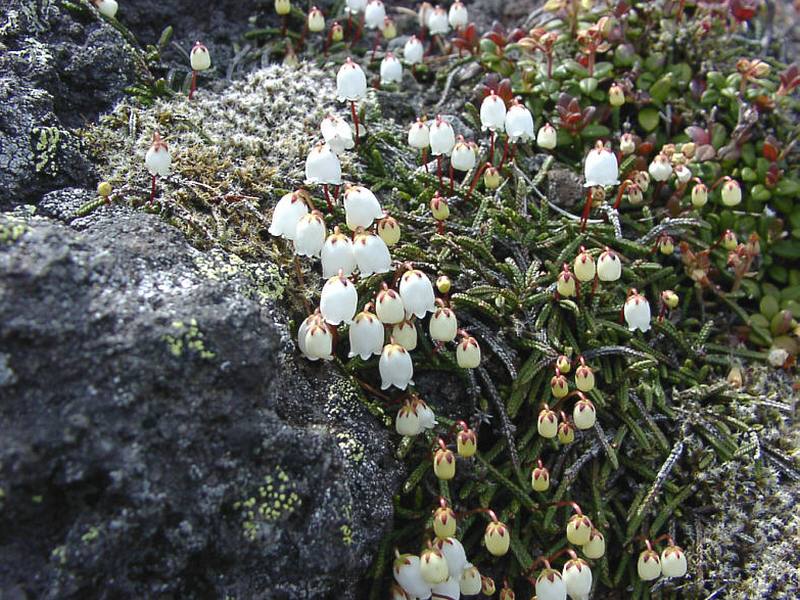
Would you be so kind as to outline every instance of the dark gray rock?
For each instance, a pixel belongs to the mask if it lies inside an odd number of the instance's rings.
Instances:
[[[386,428],[366,410],[357,393],[331,366],[298,361],[286,320],[274,301],[285,282],[271,265],[248,265],[220,251],[199,253],[156,217],[104,206],[81,222],[81,230],[19,211],[0,215],[0,490],[0,597],[81,598],[295,598],[352,597],[392,519],[392,495],[399,483],[401,467],[394,461]],[[53,206],[80,201],[79,196],[49,202]]]

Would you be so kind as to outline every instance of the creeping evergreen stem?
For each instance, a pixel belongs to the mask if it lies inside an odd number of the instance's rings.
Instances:
[[[360,140],[359,129],[359,122],[357,112],[356,113],[355,101],[350,101],[351,109],[351,113],[354,124],[355,132],[355,146],[358,146]]]
[[[196,90],[197,82],[197,72],[196,70],[192,70],[192,76],[189,94],[187,98],[191,101]]]
[[[156,193],[156,183],[157,175],[152,175],[151,178],[151,192],[149,202],[152,205],[155,199]]]
[[[625,179],[619,187],[613,208],[616,210],[618,210],[620,206],[622,198],[627,187],[633,183],[630,179]]]
[[[581,233],[585,231],[587,223],[591,209],[592,203],[592,192],[593,188],[589,187],[587,192],[587,196],[585,204],[583,210],[580,225],[581,223],[580,229]]]

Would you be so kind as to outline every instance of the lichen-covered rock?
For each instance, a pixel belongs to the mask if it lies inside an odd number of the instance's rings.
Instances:
[[[137,71],[136,55],[120,33],[99,17],[98,13],[87,6],[76,14],[55,1],[0,0],[0,140],[0,208],[38,200],[42,193],[69,184],[91,184],[91,166],[77,137],[70,131],[108,109],[134,79]]]
[[[270,263],[246,263],[222,251],[202,253],[190,247],[179,233],[156,217],[113,207],[102,207],[80,222],[80,230],[20,211],[0,215],[0,436],[0,546],[3,557],[0,594],[47,598],[126,597],[245,598],[352,597],[391,521],[391,498],[400,476],[379,410],[372,416],[352,385],[328,365],[298,364],[285,318],[275,302],[283,293],[283,275]],[[78,196],[52,200],[51,205],[80,201]]]

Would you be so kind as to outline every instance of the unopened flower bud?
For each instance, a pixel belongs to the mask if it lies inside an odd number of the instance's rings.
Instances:
[[[558,370],[562,373],[568,373],[571,369],[571,361],[567,356],[563,355],[559,355],[556,360],[556,364],[555,365]]]
[[[97,9],[103,16],[110,18],[114,18],[118,10],[118,2],[115,0],[95,0],[94,2]]]
[[[113,190],[112,185],[107,181],[103,181],[98,184],[97,189],[97,193],[100,197],[104,198],[108,198],[111,194]]]
[[[477,368],[480,364],[481,358],[481,351],[477,341],[474,337],[466,336],[459,343],[457,347],[456,354],[457,362],[459,367],[467,369]]]
[[[741,203],[742,199],[742,193],[738,181],[730,179],[724,183],[722,188],[721,195],[722,202],[725,206],[732,207]]]
[[[582,551],[586,557],[594,560],[601,558],[605,553],[606,543],[603,535],[598,529],[592,529],[587,543],[582,546]]]
[[[569,391],[568,383],[566,377],[558,372],[556,375],[552,377],[550,382],[551,392],[554,397],[558,399],[565,397]]]
[[[631,154],[635,151],[636,147],[635,138],[631,133],[626,133],[621,136],[620,143],[620,150],[623,155],[627,155]]]
[[[576,278],[565,264],[563,269],[559,274],[556,281],[556,288],[559,295],[565,298],[576,296]]]
[[[549,470],[545,467],[536,467],[532,469],[531,478],[531,483],[533,491],[543,492],[549,489],[550,483],[550,477]]]
[[[658,246],[660,253],[666,256],[672,255],[674,251],[674,241],[670,236],[664,235],[659,238]]]
[[[568,521],[566,529],[566,535],[569,542],[574,545],[581,546],[588,543],[593,526],[590,519],[585,515],[575,514]]]
[[[558,418],[555,412],[547,408],[543,408],[538,415],[537,424],[537,430],[539,435],[547,439],[556,438],[558,427]]]
[[[555,128],[547,122],[537,132],[536,142],[539,147],[543,149],[552,149],[556,147],[557,143],[557,132]]]
[[[577,428],[583,430],[589,429],[594,426],[596,419],[596,410],[593,403],[588,398],[581,398],[575,405],[573,409],[573,419]]]
[[[707,203],[708,197],[708,188],[703,184],[701,183],[694,186],[691,193],[691,201],[693,206],[698,209],[702,207]]]
[[[445,198],[441,196],[437,192],[431,200],[430,205],[431,211],[434,218],[439,221],[444,221],[449,217],[450,213],[448,204]]]
[[[276,13],[281,16],[288,15],[291,11],[291,4],[290,0],[275,0],[274,4]]]
[[[394,39],[397,35],[397,28],[394,20],[387,16],[384,20],[382,31],[382,35],[387,41]]]
[[[581,365],[576,369],[575,376],[575,384],[578,390],[589,393],[594,388],[595,384],[595,377],[591,368],[586,365]]]
[[[495,583],[493,579],[488,577],[482,577],[482,585],[481,592],[486,596],[491,596],[495,594],[496,588]]]
[[[307,21],[308,30],[313,33],[319,32],[325,30],[325,21],[324,16],[321,10],[315,6],[309,10]]]
[[[503,556],[508,552],[510,544],[510,533],[506,525],[498,521],[493,521],[487,524],[484,537],[485,546],[490,553],[495,556]]]
[[[456,437],[457,445],[457,452],[460,457],[468,458],[474,455],[477,449],[477,436],[473,429],[467,429],[459,432]]]
[[[643,193],[647,191],[649,187],[650,181],[650,177],[647,171],[637,171],[634,175],[634,182],[640,189]]]
[[[557,436],[559,443],[566,445],[572,443],[575,439],[575,429],[569,422],[563,421],[559,424]]]
[[[455,478],[456,460],[452,450],[440,448],[435,452],[433,460],[433,466],[434,472],[437,478],[443,480],[449,480]]]
[[[723,234],[721,244],[724,249],[731,251],[735,249],[738,244],[738,240],[736,234],[730,230],[726,230]]]
[[[445,274],[437,278],[436,285],[438,290],[441,294],[445,294],[449,293],[452,284],[450,279]]]
[[[622,106],[625,102],[625,95],[623,90],[621,86],[617,84],[612,84],[608,91],[609,102],[611,106],[616,107]]]
[[[457,522],[455,512],[449,507],[439,507],[434,511],[433,522],[433,526],[435,535],[440,538],[447,538],[455,536]]]
[[[197,41],[193,47],[190,54],[190,64],[193,71],[203,71],[209,69],[211,65],[210,53],[205,45],[198,41]]]
[[[494,166],[489,166],[484,170],[484,174],[483,178],[486,189],[491,190],[495,190],[500,186],[501,182],[501,177],[499,171]]]
[[[669,578],[676,577],[683,577],[687,571],[687,560],[684,552],[679,546],[671,545],[664,549],[661,555],[662,576]]]
[[[337,22],[334,22],[331,27],[331,40],[334,44],[342,41],[344,36],[344,30],[341,24]]]
[[[418,335],[416,327],[413,321],[407,320],[393,325],[391,333],[391,337],[394,338],[395,342],[410,352],[416,349],[418,341]]]
[[[679,302],[679,296],[672,290],[664,290],[661,294],[662,301],[663,301],[665,306],[666,306],[670,309],[674,309],[678,306]]]
[[[430,584],[436,584],[444,582],[449,576],[447,565],[447,561],[439,550],[435,548],[427,548],[420,553],[420,569],[423,579]]]
[[[397,220],[390,216],[386,216],[379,220],[377,226],[377,231],[379,236],[389,248],[399,242],[401,235],[400,227]]]
[[[575,259],[573,267],[575,276],[580,282],[587,282],[594,279],[596,271],[594,259],[587,251],[582,250]]]

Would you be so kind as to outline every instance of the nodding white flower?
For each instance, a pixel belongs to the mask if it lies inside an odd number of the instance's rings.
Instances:
[[[563,297],[568,298],[576,295],[576,280],[574,275],[569,269],[568,265],[565,264],[562,270],[559,274],[556,280],[556,288],[559,295]]]
[[[423,579],[432,585],[445,582],[449,576],[446,559],[438,549],[432,547],[424,549],[420,555],[420,567]]]
[[[325,20],[322,12],[317,6],[313,6],[308,13],[307,22],[308,31],[315,33],[325,30]]]
[[[444,35],[448,33],[449,29],[449,24],[448,13],[440,6],[436,6],[435,9],[428,13],[426,24],[431,35]]]
[[[573,418],[575,425],[578,429],[584,430],[589,429],[594,426],[596,419],[596,409],[592,402],[588,399],[582,398],[574,405],[573,412]]]
[[[722,185],[721,195],[722,203],[726,206],[730,207],[738,205],[742,199],[742,195],[741,188],[737,180],[729,179]]]
[[[536,467],[532,469],[531,478],[531,483],[533,491],[543,492],[548,490],[550,485],[550,477],[549,470],[544,467]]]
[[[196,41],[190,53],[190,64],[193,71],[203,71],[210,68],[211,64],[210,54],[206,46],[199,41]]]
[[[421,119],[417,119],[417,121],[410,126],[408,133],[408,143],[412,148],[419,149],[427,148],[430,144],[430,135],[428,125]]]
[[[617,158],[613,152],[605,147],[601,141],[598,141],[593,149],[589,153],[586,158],[584,168],[585,187],[604,186],[619,184],[618,175],[619,175]]]
[[[356,315],[349,329],[349,340],[350,346],[349,357],[359,356],[365,361],[373,355],[381,355],[384,344],[384,329],[383,325],[376,315],[365,309]]]
[[[561,574],[557,571],[551,568],[546,568],[538,575],[535,586],[537,600],[566,600],[567,594],[567,589]]]
[[[481,351],[477,341],[473,336],[465,336],[458,344],[456,351],[457,364],[460,368],[469,369],[476,368],[480,365],[481,357]]]
[[[339,116],[328,114],[322,121],[320,127],[323,138],[333,152],[340,155],[344,150],[353,149],[354,145],[353,133],[350,124]]]
[[[595,386],[595,377],[591,368],[586,365],[581,365],[576,369],[575,376],[575,384],[579,391],[586,392],[590,392]]]
[[[587,251],[582,250],[575,259],[574,264],[574,274],[577,279],[582,282],[587,282],[594,279],[596,271],[594,259]]]
[[[414,315],[419,318],[423,318],[427,312],[433,312],[436,310],[435,301],[435,297],[432,284],[430,280],[423,272],[411,268],[402,275],[399,285],[399,293],[402,299],[407,315]]]
[[[460,596],[460,573],[456,576],[451,576],[443,582],[432,586],[432,593],[434,598],[451,598],[457,600]]]
[[[419,416],[420,424],[423,429],[433,429],[436,424],[436,419],[435,414],[428,404],[418,397],[415,397],[411,402]]]
[[[631,205],[638,205],[642,203],[644,198],[642,191],[636,183],[630,183],[625,189],[626,196]]]
[[[569,542],[575,545],[580,546],[588,543],[593,526],[590,519],[586,515],[578,514],[574,514],[568,521],[566,529],[566,535]]]
[[[687,562],[686,555],[679,546],[671,545],[664,549],[661,555],[661,563],[663,576],[668,578],[675,577],[683,577],[687,571]]]
[[[451,27],[455,29],[459,29],[467,26],[468,22],[468,11],[465,5],[460,0],[456,0],[450,7],[448,15],[448,20]]]
[[[562,571],[562,575],[568,594],[572,600],[588,600],[592,584],[592,572],[587,562],[579,558],[571,559],[565,563]]]
[[[500,131],[504,131],[506,115],[506,109],[505,102],[492,90],[490,94],[483,99],[480,109],[480,117],[482,130]]]
[[[95,5],[98,11],[104,16],[110,18],[114,18],[118,10],[118,2],[115,0],[95,0]]]
[[[300,256],[305,256],[312,257],[319,256],[325,242],[327,232],[323,216],[319,211],[314,210],[301,218],[298,222],[296,229],[294,241],[295,249],[295,253]]]
[[[412,321],[406,320],[399,323],[394,324],[391,335],[394,338],[395,342],[404,347],[408,352],[415,350],[417,346],[418,338],[417,330],[415,325]]]
[[[606,546],[603,534],[598,529],[593,529],[590,534],[589,541],[582,546],[582,551],[587,558],[594,559],[600,559],[605,553],[605,548]]]
[[[339,159],[328,144],[324,143],[318,143],[310,152],[306,160],[305,167],[305,174],[306,182],[310,184],[328,184],[337,185],[341,184],[341,165]]]
[[[404,436],[411,437],[418,435],[424,429],[422,425],[420,416],[417,410],[410,401],[405,401],[398,412],[395,421],[395,425],[397,433]]]
[[[456,516],[453,510],[448,506],[440,507],[436,508],[433,515],[433,526],[435,535],[440,538],[445,538],[454,536],[456,531]]]
[[[429,332],[432,339],[438,342],[450,342],[454,340],[457,334],[457,321],[455,313],[449,307],[438,307],[432,316],[429,323]]]
[[[365,26],[369,29],[379,29],[383,27],[386,16],[385,6],[381,0],[369,0],[365,9]]]
[[[597,262],[597,275],[599,280],[611,282],[620,279],[622,267],[619,257],[613,250],[606,248],[600,255]]]
[[[504,523],[497,521],[492,521],[487,524],[484,536],[484,542],[487,549],[493,556],[503,556],[508,552],[510,544],[510,533],[507,527]]]
[[[276,205],[273,211],[271,224],[268,230],[271,235],[280,236],[289,240],[294,240],[298,223],[304,216],[308,214],[309,210],[305,200],[303,191],[296,191],[283,195]]]
[[[402,82],[402,64],[391,52],[387,52],[380,65],[380,74],[381,84],[400,83]]]
[[[420,559],[417,555],[404,554],[399,556],[394,560],[393,567],[393,574],[395,580],[411,598],[417,598],[426,599],[430,597],[431,593],[431,585],[426,582],[422,575],[420,565]]]
[[[692,173],[690,169],[684,165],[677,165],[674,169],[675,174],[678,182],[684,184],[688,182],[692,177]]]
[[[351,323],[356,312],[358,297],[355,285],[340,272],[340,274],[329,278],[324,285],[321,292],[320,311],[325,321],[333,325],[338,325],[343,322]]]
[[[644,581],[650,581],[656,579],[660,576],[662,571],[661,562],[658,553],[648,548],[640,553],[637,563],[637,571],[640,578]]]
[[[337,74],[336,82],[337,86],[337,96],[340,101],[355,101],[363,99],[366,95],[367,84],[365,74],[361,67],[348,56],[345,62],[340,68]]]
[[[434,542],[434,546],[440,551],[446,560],[450,577],[459,577],[468,563],[463,545],[455,537],[449,537],[445,539],[437,538]]]
[[[333,345],[333,337],[331,327],[326,324],[321,317],[318,320],[310,325],[305,336],[305,352],[310,360],[315,360],[320,359],[328,361],[333,359],[332,351]]]
[[[533,117],[529,109],[517,100],[514,100],[513,104],[508,110],[505,117],[505,130],[509,137],[509,142],[525,141],[535,137]]]
[[[145,156],[145,164],[149,172],[153,176],[160,176],[165,177],[169,175],[171,170],[171,156],[169,152],[168,146],[163,140],[158,132],[153,133],[152,143]]]
[[[399,293],[385,286],[382,290],[378,292],[375,303],[376,313],[380,321],[385,324],[396,324],[405,321],[405,308]]]
[[[297,344],[300,351],[307,359],[314,361],[318,360],[318,356],[313,356],[308,353],[306,346],[306,337],[309,331],[313,326],[323,322],[323,320],[318,310],[316,312],[308,316],[301,324],[298,330]]]
[[[692,205],[696,208],[700,208],[704,206],[707,202],[708,198],[708,190],[705,184],[700,183],[693,187],[691,194],[691,199]]]
[[[403,50],[403,57],[406,63],[410,65],[418,64],[422,62],[424,57],[424,46],[417,36],[411,36],[405,44]]]
[[[352,242],[348,237],[341,233],[337,225],[332,234],[327,237],[321,251],[322,272],[323,278],[329,278],[337,275],[341,271],[345,277],[350,276],[355,268],[356,264],[354,255]]]
[[[556,147],[557,143],[557,131],[550,123],[546,123],[537,132],[536,142],[538,146],[544,149],[552,149]]]
[[[380,219],[383,215],[383,211],[375,195],[366,187],[355,185],[348,185],[346,188],[343,201],[347,225],[351,230],[355,230],[360,227],[366,228],[370,227],[375,219]]]
[[[547,408],[543,408],[538,415],[537,424],[537,430],[540,436],[549,439],[556,438],[558,427],[558,418],[555,412]]]
[[[386,244],[389,247],[393,246],[399,242],[401,235],[401,230],[397,221],[392,216],[386,216],[379,220],[377,226],[377,233]]]
[[[347,11],[353,14],[356,14],[364,11],[367,5],[367,0],[346,0],[346,5]]]
[[[381,389],[384,390],[393,385],[401,390],[405,390],[409,384],[413,385],[413,363],[407,350],[398,344],[391,342],[384,346],[379,362],[379,370],[382,382]]]
[[[482,588],[481,575],[478,569],[474,566],[468,563],[468,566],[462,572],[460,579],[460,592],[464,595],[476,595],[480,593]]]
[[[633,290],[631,291],[624,305],[623,314],[630,331],[634,331],[638,329],[644,333],[650,330],[651,311],[649,303],[645,297]]]
[[[668,180],[672,173],[672,166],[668,157],[665,153],[662,152],[655,156],[653,160],[648,167],[649,174],[652,179],[658,182],[662,182]]]
[[[621,136],[620,143],[620,150],[623,155],[627,155],[632,153],[635,151],[636,145],[634,136],[630,133],[626,133]]]
[[[385,273],[391,271],[391,256],[385,242],[378,236],[370,232],[363,231],[356,235],[354,241],[354,254],[361,276],[367,276],[377,273]]]
[[[446,121],[439,114],[434,122],[429,128],[430,135],[429,139],[432,155],[436,156],[443,155],[450,155],[455,145],[455,134],[451,124]]]
[[[466,142],[463,136],[459,135],[451,154],[451,164],[455,170],[466,172],[474,168],[477,160],[476,151],[476,145],[472,142]]]

